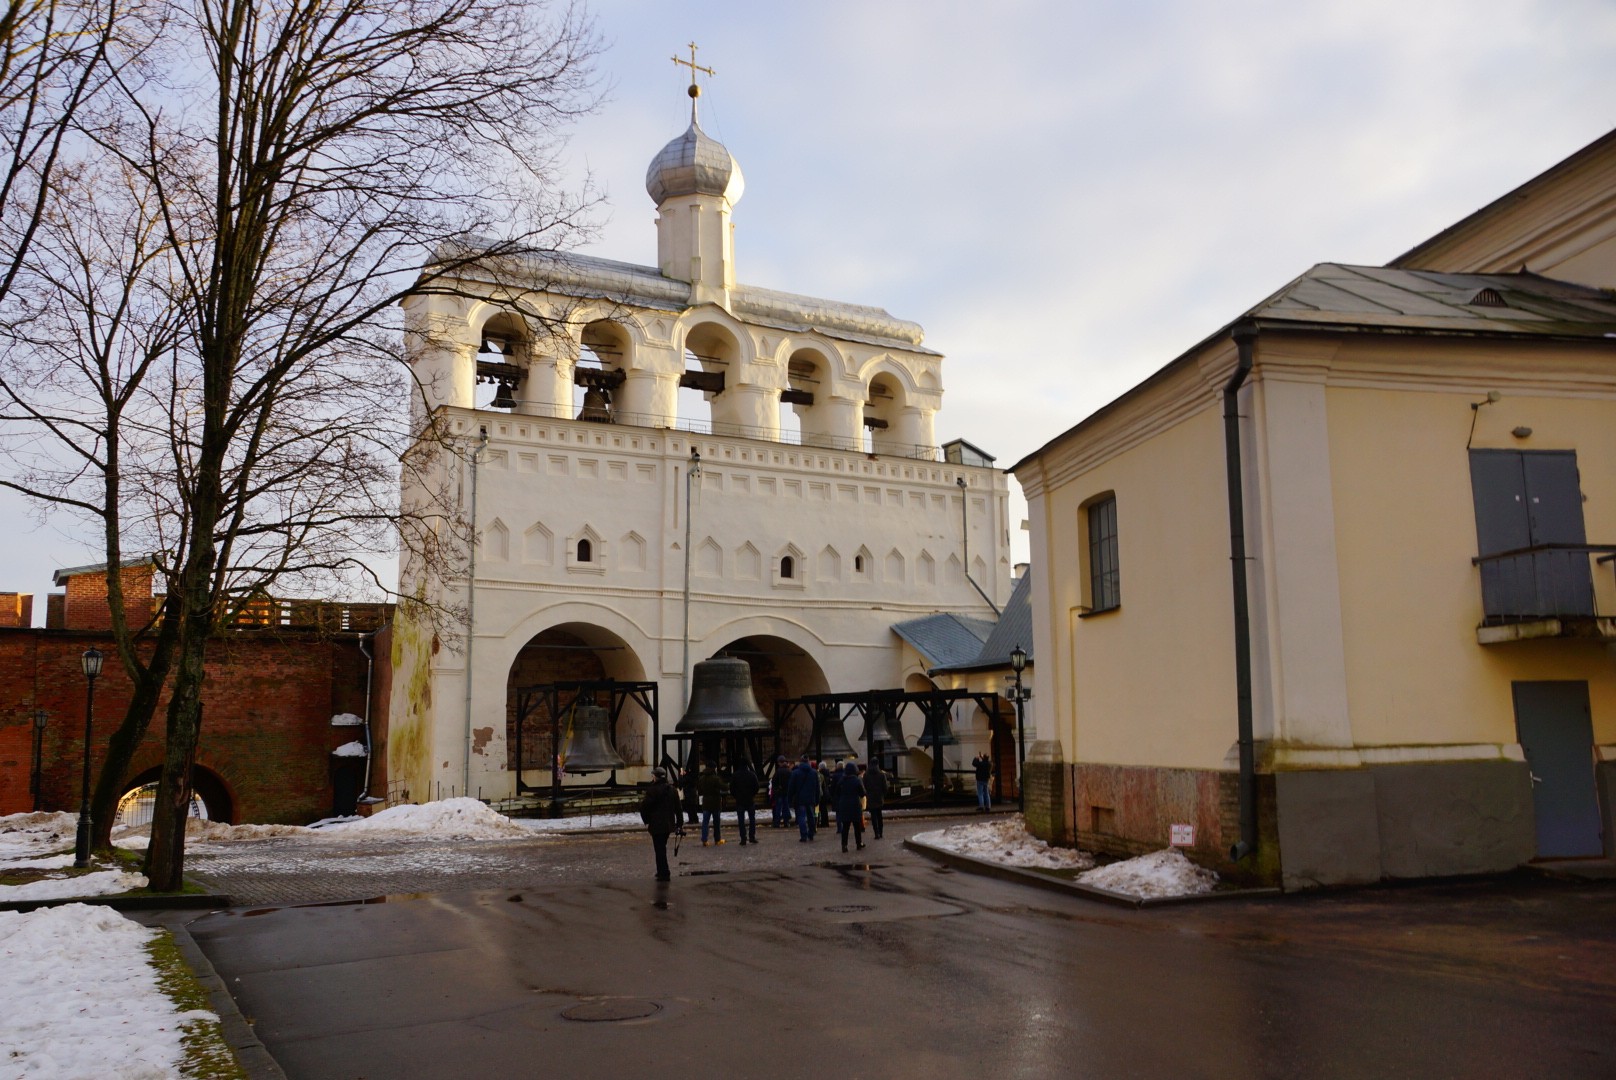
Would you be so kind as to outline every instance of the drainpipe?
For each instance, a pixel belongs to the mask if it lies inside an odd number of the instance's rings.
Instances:
[[[1237,368],[1223,389],[1225,448],[1230,529],[1230,551],[1235,631],[1239,775],[1238,779],[1239,839],[1230,849],[1230,858],[1237,862],[1255,853],[1258,842],[1256,811],[1257,800],[1253,732],[1253,710],[1250,620],[1248,593],[1238,394],[1253,367],[1257,328],[1251,324],[1242,324],[1234,328],[1231,335],[1238,352]]]
[[[685,537],[683,595],[683,626],[682,693],[685,708],[689,707],[690,691],[690,624],[692,516],[692,481],[701,475],[699,450],[692,448],[686,475]]]
[[[962,541],[963,567],[966,579],[994,612],[996,616],[1003,615],[999,608],[971,575],[970,569],[968,543],[968,515],[967,508],[968,502],[967,483],[964,477],[960,476],[955,480],[962,494]]]
[[[471,527],[467,587],[466,648],[464,666],[464,721],[463,794],[470,793],[470,758],[472,750],[472,695],[472,663],[474,632],[475,580],[477,537],[478,466],[480,455],[489,442],[486,425],[480,429],[480,441],[470,457],[470,523]]]
[[[357,801],[363,803],[369,796],[369,787],[374,751],[371,729],[371,708],[374,662],[373,652],[367,646],[367,639],[372,642],[377,634],[389,624],[384,625],[367,635],[361,635],[358,640],[360,650],[367,660],[366,688],[363,723],[364,741],[366,752],[364,775],[361,792]]]

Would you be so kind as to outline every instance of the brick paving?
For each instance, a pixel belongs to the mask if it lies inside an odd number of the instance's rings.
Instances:
[[[285,838],[193,845],[186,854],[186,875],[216,892],[227,894],[236,907],[352,901],[379,897],[462,891],[534,888],[567,883],[635,880],[652,875],[653,861],[650,843],[643,831],[537,834],[532,839],[435,841],[428,839],[367,841]],[[777,830],[760,823],[758,845],[739,845],[732,830],[725,828],[726,845],[701,848],[697,830],[690,827],[673,866],[676,877],[717,872],[789,869],[831,860],[850,861],[856,852],[843,856],[834,829],[821,829],[814,843],[799,844],[795,827]],[[972,819],[968,814],[945,819],[907,816],[889,820],[879,843],[867,835],[863,861],[923,858],[903,848],[901,840],[913,834]]]

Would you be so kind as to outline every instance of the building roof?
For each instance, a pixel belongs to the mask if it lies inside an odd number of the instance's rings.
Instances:
[[[1403,267],[1425,260],[1431,252],[1459,235],[1483,226],[1489,220],[1507,214],[1531,198],[1536,192],[1554,183],[1616,145],[1616,128],[1561,161],[1534,176],[1515,188],[1388,262],[1391,267]]]
[[[104,561],[100,563],[59,569],[54,572],[53,579],[53,585],[63,585],[69,578],[94,573],[98,574],[105,573],[108,563]],[[153,557],[148,555],[123,560],[118,564],[120,568],[129,568],[146,565],[155,565]]]
[[[1156,372],[1013,465],[1012,473],[1050,448],[1141,393],[1243,323],[1261,329],[1346,333],[1361,332],[1529,339],[1616,339],[1616,297],[1611,292],[1532,274],[1465,274],[1324,263],[1317,265],[1190,348]]]
[[[968,660],[935,664],[932,670],[960,672],[976,670],[1009,669],[1011,652],[1019,645],[1027,655],[1029,665],[1033,658],[1033,632],[1031,601],[1031,585],[1032,573],[1030,568],[1018,578],[1002,612],[976,654]]]
[[[967,663],[979,655],[994,626],[991,620],[943,612],[894,624],[893,629],[901,638],[917,650],[932,668]]]
[[[1469,334],[1524,334],[1569,337],[1604,337],[1616,334],[1616,297],[1606,291],[1527,273],[1501,274],[1464,274],[1323,263],[1316,266],[1250,310],[1242,318],[1272,325],[1285,322],[1339,329],[1370,329]]]

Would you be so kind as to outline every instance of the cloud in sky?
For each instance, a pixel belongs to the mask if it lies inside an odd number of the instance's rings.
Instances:
[[[1047,441],[1318,261],[1383,263],[1616,126],[1616,6],[1602,0],[1399,0],[1069,3],[1005,0],[993,6],[936,0],[827,0],[814,4],[605,0],[591,5],[608,46],[600,68],[614,88],[601,110],[577,124],[565,157],[573,182],[589,174],[609,198],[591,254],[654,264],[654,210],[642,184],[649,159],[688,122],[687,72],[670,61],[693,38],[718,77],[703,81],[701,123],[741,161],[748,187],[735,215],[738,275],[744,283],[881,306],[926,328],[928,345],[946,354],[940,438],[967,437],[1008,464]],[[94,548],[47,531],[11,534],[8,588],[45,592],[51,567],[96,561]]]

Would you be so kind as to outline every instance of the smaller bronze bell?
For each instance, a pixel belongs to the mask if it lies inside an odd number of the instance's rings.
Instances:
[[[602,423],[610,422],[609,403],[607,396],[601,389],[591,386],[586,389],[583,403],[577,418],[582,421]]]
[[[817,748],[820,760],[838,761],[851,756],[857,757],[857,752],[847,739],[844,724],[836,707],[817,712],[813,734],[809,743],[810,748]]]
[[[563,770],[568,773],[585,773],[606,771],[625,768],[626,764],[611,743],[608,730],[610,721],[608,709],[594,705],[581,704],[575,706],[572,712],[571,732],[563,756]]]
[[[955,745],[958,741],[952,730],[950,713],[945,711],[928,714],[924,730],[915,743],[917,747],[925,747]]]
[[[495,395],[490,404],[490,408],[514,409],[516,404],[513,387],[507,379],[500,379]]]
[[[890,753],[902,752],[908,749],[905,743],[901,725],[888,708],[877,708],[871,719],[867,720],[867,729],[861,741],[884,748],[878,752]]]

